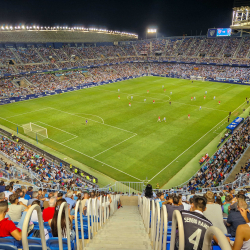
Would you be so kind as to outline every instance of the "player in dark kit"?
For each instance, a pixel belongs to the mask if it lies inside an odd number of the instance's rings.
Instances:
[[[194,202],[191,208],[192,212],[183,210],[180,212],[182,217],[184,229],[185,245],[185,250],[202,250],[202,249],[204,238],[206,231],[213,224],[208,220],[207,220],[203,213],[206,209],[206,207],[207,201],[205,197],[201,196],[194,196]],[[177,250],[179,246],[179,242],[177,237],[176,239],[176,243],[175,250]]]

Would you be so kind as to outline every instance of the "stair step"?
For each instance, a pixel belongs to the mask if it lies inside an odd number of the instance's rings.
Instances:
[[[110,244],[102,244],[104,243],[99,244],[89,243],[90,247],[94,248],[103,249],[130,249],[134,248],[134,245],[129,243],[129,240],[126,245],[121,245],[123,244],[118,245]],[[151,245],[147,244],[145,245],[136,245],[136,249],[152,249]]]
[[[105,242],[104,239],[94,238],[91,242],[90,244],[94,243],[95,244],[103,244],[101,243],[116,245],[124,245],[129,243],[130,245],[133,244],[134,246],[137,245],[145,245],[149,244],[150,245],[151,243],[149,239],[148,240],[142,239],[136,240],[138,239],[130,239],[129,241],[125,239],[114,238],[110,239],[105,239]]]

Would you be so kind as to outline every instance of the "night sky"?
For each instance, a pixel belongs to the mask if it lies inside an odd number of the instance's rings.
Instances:
[[[192,35],[201,34],[205,35],[208,28],[225,28],[230,26],[232,16],[233,0],[171,0],[129,0],[125,1],[117,0],[91,0],[87,1],[83,0],[79,1],[51,0],[2,0],[0,10],[0,24],[8,24],[17,25],[21,23],[49,26],[58,25],[79,26],[81,25],[87,27],[94,26],[98,28],[105,28],[113,30],[132,32],[139,34],[140,38],[144,38],[146,29],[151,26],[156,26],[159,32],[159,36],[180,36],[184,34],[191,35],[192,29]]]

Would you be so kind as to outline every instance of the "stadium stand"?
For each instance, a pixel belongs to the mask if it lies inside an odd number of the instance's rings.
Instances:
[[[138,206],[122,206],[122,200],[127,194],[117,194],[111,186],[101,189],[93,182],[94,177],[78,169],[78,176],[73,173],[75,167],[20,139],[13,137],[5,131],[0,130],[0,178],[6,182],[0,182],[0,224],[9,223],[17,234],[12,235],[11,231],[0,232],[0,249],[34,248],[41,249],[72,249],[86,246],[85,250],[93,250],[103,248],[130,249],[169,249],[179,244],[180,249],[194,244],[199,249],[219,249],[228,250],[237,236],[237,230],[242,230],[249,221],[245,211],[249,205],[249,194],[245,189],[249,183],[249,160],[236,176],[234,183],[226,183],[226,179],[249,145],[249,128],[250,120],[248,116],[242,125],[231,134],[227,133],[221,140],[216,153],[212,156],[206,158],[199,171],[182,187],[170,190],[158,190],[154,192],[151,185],[147,185],[143,193],[133,197],[138,201]],[[9,97],[18,97],[30,94],[37,94],[84,85],[146,74],[167,75],[173,77],[188,78],[192,76],[216,79],[240,79],[242,84],[249,82],[249,37],[236,38],[208,39],[204,37],[189,37],[165,38],[108,45],[95,43],[86,45],[65,44],[72,42],[86,42],[114,40],[116,35],[108,35],[92,33],[85,39],[84,32],[57,31],[58,33],[46,31],[46,35],[42,37],[43,31],[37,35],[31,31],[28,36],[25,32],[6,32],[0,38],[0,42],[51,42],[46,44],[19,47],[14,43],[10,49],[3,44],[0,50],[1,75],[0,86],[0,100]],[[19,222],[5,219],[8,203],[4,200],[14,194],[10,199],[13,206],[24,212]],[[237,215],[241,219],[242,226],[234,223]],[[15,65],[7,66],[10,59],[15,60]],[[42,70],[55,70],[43,75]],[[214,234],[219,242],[211,240]],[[130,191],[136,194],[142,190],[135,190]],[[178,223],[178,238],[175,229]],[[40,229],[40,238],[35,237]],[[200,237],[195,238],[198,229]],[[14,75],[4,76],[7,72]],[[55,45],[56,42],[61,42],[60,46]],[[80,67],[73,70],[67,70],[74,67]],[[21,76],[17,73],[28,73]],[[238,208],[240,212],[232,212]],[[190,223],[195,220],[200,223]],[[235,66],[230,64],[244,64]],[[29,226],[30,217],[32,222]]]

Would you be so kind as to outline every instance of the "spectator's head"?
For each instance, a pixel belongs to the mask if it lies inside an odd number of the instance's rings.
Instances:
[[[214,197],[214,193],[210,191],[207,191],[206,195],[205,193],[205,197],[207,200],[207,202],[214,203],[215,198]]]
[[[5,218],[5,215],[8,211],[8,202],[6,201],[0,201],[0,214],[3,215],[4,215]]]
[[[58,199],[62,199],[63,195],[63,193],[59,192],[57,195],[57,199],[60,200]]]
[[[66,195],[67,198],[71,198],[72,199],[73,198],[73,194],[74,194],[72,190],[69,190]]]
[[[9,196],[9,202],[12,204],[17,204],[18,202],[18,195],[17,194],[13,194]]]
[[[39,193],[38,195],[38,191],[34,191],[32,195],[33,200],[34,199],[38,199]]]
[[[0,201],[5,201],[5,194],[6,193],[2,192],[0,194]]]
[[[179,197],[178,196],[174,196],[173,199],[173,203],[174,205],[178,205],[179,203]]]
[[[194,196],[193,201],[193,211],[198,210],[202,212],[204,212],[206,209],[207,199],[205,197],[201,196]]]
[[[9,191],[10,187],[10,185],[6,185],[8,186],[5,186],[5,191]]]
[[[4,186],[4,181],[1,181],[0,184],[0,186]]]
[[[28,192],[32,192],[33,188],[34,187],[29,186],[31,187],[28,187]]]
[[[237,203],[238,210],[240,208],[247,209],[248,207],[248,206],[245,200],[240,198],[238,200],[238,205]]]
[[[193,190],[195,189],[191,190],[191,194],[194,195],[195,194],[195,190]]]
[[[55,207],[56,201],[57,201],[56,197],[51,197],[49,200],[49,207]]]
[[[90,198],[94,199],[95,197],[95,192],[93,190],[90,194]]]
[[[152,198],[153,195],[152,186],[151,184],[147,184],[145,191],[145,197],[150,198]]]
[[[19,194],[20,199],[21,198],[24,198],[25,195],[23,191],[22,190]]]
[[[227,203],[231,203],[232,199],[233,198],[229,195],[228,194],[225,198],[225,200]]]
[[[54,193],[50,192],[48,196],[49,199],[54,196]]]
[[[31,205],[39,205],[40,207],[40,200],[34,200]]]
[[[16,181],[16,184],[19,184],[19,181]]]
[[[89,199],[89,194],[86,192],[84,192],[83,200],[84,199]]]
[[[241,199],[246,200],[246,196],[243,194],[237,194],[236,198],[237,196],[237,199]]]
[[[66,202],[66,200],[62,198],[58,200],[57,201],[55,206],[55,210],[54,215],[51,222],[51,228],[53,237],[58,237],[57,223],[58,215],[60,208],[61,204],[65,202]],[[62,213],[61,222],[62,232],[63,234],[66,233],[66,221],[65,214],[64,212]]]
[[[13,186],[10,185],[9,187],[9,191],[12,192],[13,192]]]

